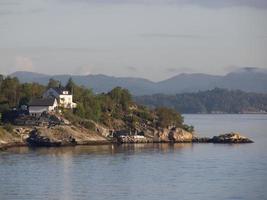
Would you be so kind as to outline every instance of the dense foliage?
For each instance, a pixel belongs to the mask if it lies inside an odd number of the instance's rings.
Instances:
[[[79,124],[86,128],[91,129],[95,127],[95,122],[99,123],[114,129],[123,129],[140,130],[147,127],[160,127],[162,128],[170,126],[175,126],[185,128],[192,131],[192,127],[189,127],[183,124],[183,119],[181,115],[172,109],[164,108],[159,108],[154,110],[150,110],[143,106],[138,105],[134,103],[131,95],[127,89],[117,87],[107,93],[98,94],[94,94],[91,89],[81,86],[76,85],[70,78],[65,86],[65,88],[73,94],[73,100],[78,106],[72,110],[61,108],[63,115],[74,124]],[[62,87],[60,82],[56,80],[50,79],[48,85],[44,86],[36,83],[20,83],[17,78],[15,78],[0,76],[0,114],[9,110],[15,107],[19,109],[21,105],[27,105],[31,98],[36,98],[41,97],[45,89],[52,87]]]
[[[262,112],[267,111],[267,94],[248,93],[238,90],[229,90],[225,89],[215,88],[216,89],[206,91],[202,91],[195,93],[186,93],[174,95],[165,95],[159,94],[155,95],[147,96],[136,97],[135,100],[139,103],[151,107],[159,107],[163,106],[175,109],[177,111],[183,113],[237,113],[258,112]]]
[[[109,92],[96,95],[90,89],[80,86],[76,85],[70,78],[67,84],[66,83],[66,88],[73,93],[74,100],[77,104],[77,108],[71,113],[67,110],[64,112],[66,117],[67,118],[74,122],[82,124],[87,123],[85,120],[92,120],[103,124],[111,128],[119,128],[121,129],[130,127],[133,131],[142,128],[143,126],[162,127],[174,126],[181,127],[185,127],[192,131],[192,127],[189,128],[183,124],[183,119],[181,115],[175,111],[170,109],[164,108],[153,110],[148,110],[145,106],[140,106],[134,103],[131,95],[128,90],[118,87],[115,88]]]
[[[5,77],[2,75],[0,75],[0,113],[14,107],[18,107],[23,104],[27,104],[31,98],[36,97],[41,97],[41,96],[45,89],[45,87],[37,83],[20,83],[18,79],[17,78]]]

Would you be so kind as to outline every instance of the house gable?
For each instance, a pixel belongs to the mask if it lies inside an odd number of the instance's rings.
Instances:
[[[45,93],[44,91],[43,98],[57,98],[59,105],[65,108],[75,108],[76,106],[77,105],[73,102],[73,98],[72,94],[69,94],[69,91],[63,88],[49,88]]]
[[[55,110],[58,106],[57,100],[54,98],[49,98],[45,99],[32,99],[29,104],[29,113],[32,115],[39,115],[44,112],[50,112]]]

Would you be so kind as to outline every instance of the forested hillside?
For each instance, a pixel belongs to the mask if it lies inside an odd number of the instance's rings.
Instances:
[[[94,124],[97,123],[104,125],[109,128],[122,130],[125,129],[133,131],[146,129],[147,127],[154,128],[160,127],[163,128],[173,126],[183,128],[189,131],[193,131],[193,127],[188,126],[183,123],[183,117],[177,112],[168,108],[159,108],[152,110],[147,109],[145,106],[139,105],[134,102],[130,93],[127,89],[117,87],[108,92],[108,93],[94,94],[92,90],[82,86],[75,84],[71,78],[68,80],[66,85],[62,86],[59,80],[50,79],[47,85],[41,85],[37,83],[20,83],[17,78],[5,77],[0,74],[0,123],[7,120],[11,121],[15,120],[10,118],[3,120],[3,116],[7,116],[7,113],[20,110],[22,105],[28,105],[30,100],[33,98],[40,98],[45,90],[52,87],[63,87],[72,93],[74,102],[77,103],[77,108],[73,109],[58,108],[63,112],[60,113],[74,125],[82,126],[89,129],[95,129]]]
[[[135,97],[135,99],[138,103],[152,107],[158,107],[165,106],[176,110],[182,113],[255,113],[260,112],[262,113],[267,112],[267,94],[253,93],[249,93],[238,90],[229,90],[225,89],[215,88],[216,89],[206,91],[202,91],[195,93],[187,93],[172,95],[168,95],[160,94]]]

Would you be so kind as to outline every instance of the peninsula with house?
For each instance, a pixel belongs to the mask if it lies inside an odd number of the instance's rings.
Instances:
[[[253,142],[249,139],[244,137],[237,133],[231,133],[209,138],[201,138],[196,135],[192,126],[184,124],[183,117],[177,112],[171,109],[162,107],[154,109],[149,109],[144,106],[136,104],[128,90],[118,87],[112,89],[109,93],[95,94],[89,89],[83,86],[76,85],[70,78],[66,85],[62,86],[60,82],[52,79],[51,78],[46,86],[35,83],[21,83],[15,78],[0,76],[0,147],[21,146],[54,146],[77,145],[118,143],[144,143],[173,142],[232,143],[246,143]]]

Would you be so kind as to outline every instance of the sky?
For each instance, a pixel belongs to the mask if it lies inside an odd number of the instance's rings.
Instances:
[[[136,0],[0,0],[0,73],[7,74],[17,71],[30,71],[48,74],[73,74],[77,75],[98,74],[129,77],[141,77],[156,81],[162,80],[180,73],[194,73],[223,74],[244,67],[258,67],[267,69],[267,0]]]

